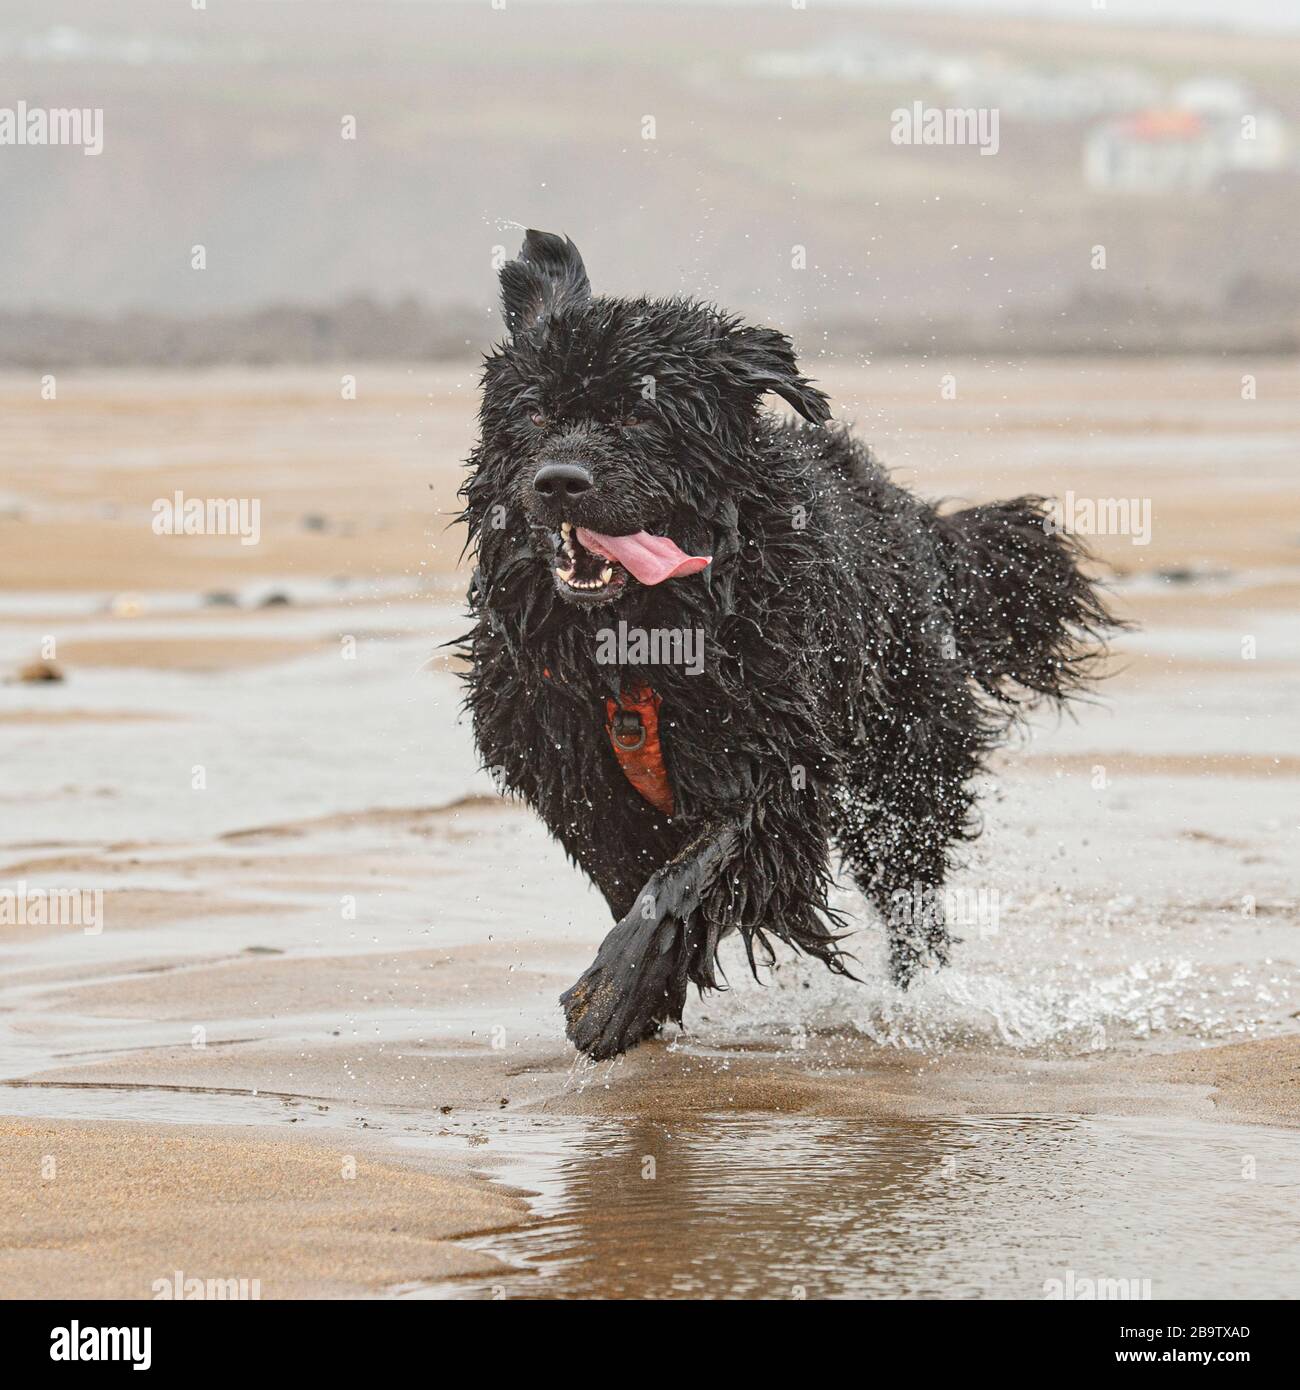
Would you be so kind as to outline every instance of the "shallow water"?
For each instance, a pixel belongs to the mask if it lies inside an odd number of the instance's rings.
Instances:
[[[7,1083],[2,1092],[4,1112],[46,1119],[132,1120],[160,1125],[303,1125],[323,1136],[362,1128],[397,1146],[471,1162],[481,1173],[530,1195],[531,1220],[517,1228],[466,1241],[506,1263],[510,1272],[389,1290],[406,1298],[1036,1298],[1085,1295],[1086,1281],[1113,1280],[1108,1296],[1140,1298],[1274,1298],[1300,1295],[1300,1132],[1189,1119],[1011,1115],[910,1119],[821,1118],[808,1115],[702,1114],[676,1124],[642,1119],[516,1114],[442,1117],[422,1109],[278,1093],[177,1086]]]
[[[448,1298],[1036,1298],[1084,1295],[1088,1280],[1114,1280],[1109,1296],[1170,1298],[1294,1296],[1300,1289],[1296,1214],[1300,1207],[1299,1136],[1280,1130],[1195,1122],[1024,1116],[897,1121],[713,1114],[670,1126],[641,1120],[524,1119],[489,1125],[483,1152],[505,1157],[496,1178],[534,1191],[534,1224],[470,1242],[517,1267],[511,1274],[398,1291],[406,1296]]]

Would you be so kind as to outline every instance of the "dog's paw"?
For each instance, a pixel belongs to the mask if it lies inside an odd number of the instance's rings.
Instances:
[[[688,978],[684,963],[684,928],[672,919],[643,921],[630,915],[618,924],[605,939],[594,963],[560,999],[566,1015],[566,1033],[577,1049],[597,1060],[614,1057],[657,1033],[666,1020],[681,1020]]]

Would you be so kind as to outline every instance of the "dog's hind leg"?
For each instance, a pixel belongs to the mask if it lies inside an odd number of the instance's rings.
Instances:
[[[970,838],[974,795],[969,782],[978,769],[982,737],[977,720],[921,723],[896,720],[871,734],[870,750],[849,761],[837,798],[834,838],[857,885],[881,915],[887,927],[891,978],[904,989],[929,959],[946,965],[950,940],[941,894],[953,844]]]

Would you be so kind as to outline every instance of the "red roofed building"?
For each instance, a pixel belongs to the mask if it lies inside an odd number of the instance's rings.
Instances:
[[[1156,193],[1205,188],[1226,166],[1220,136],[1203,118],[1193,111],[1152,109],[1105,124],[1092,132],[1085,145],[1085,174],[1091,186],[1117,191]]]
[[[1287,168],[1290,161],[1287,125],[1277,111],[1261,108],[1250,91],[1230,79],[1208,77],[1186,82],[1176,89],[1169,107],[1145,109],[1095,128],[1086,139],[1084,154],[1085,175],[1093,187],[1119,192],[1158,193],[1201,190],[1228,172],[1273,173]]]

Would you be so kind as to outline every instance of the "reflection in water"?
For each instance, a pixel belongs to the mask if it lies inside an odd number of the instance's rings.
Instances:
[[[1042,1298],[1054,1279],[1083,1291],[1087,1279],[1129,1281],[1112,1288],[1155,1297],[1277,1297],[1300,1287],[1300,1248],[1295,1239],[1295,1214],[1300,1207],[1299,1137],[1284,1131],[1197,1123],[1034,1117],[906,1121],[710,1116],[670,1126],[639,1120],[503,1119],[485,1150],[509,1159],[495,1176],[537,1192],[533,1225],[471,1242],[519,1268],[505,1277],[475,1278],[422,1292],[441,1297],[823,1298],[832,1297]]]

